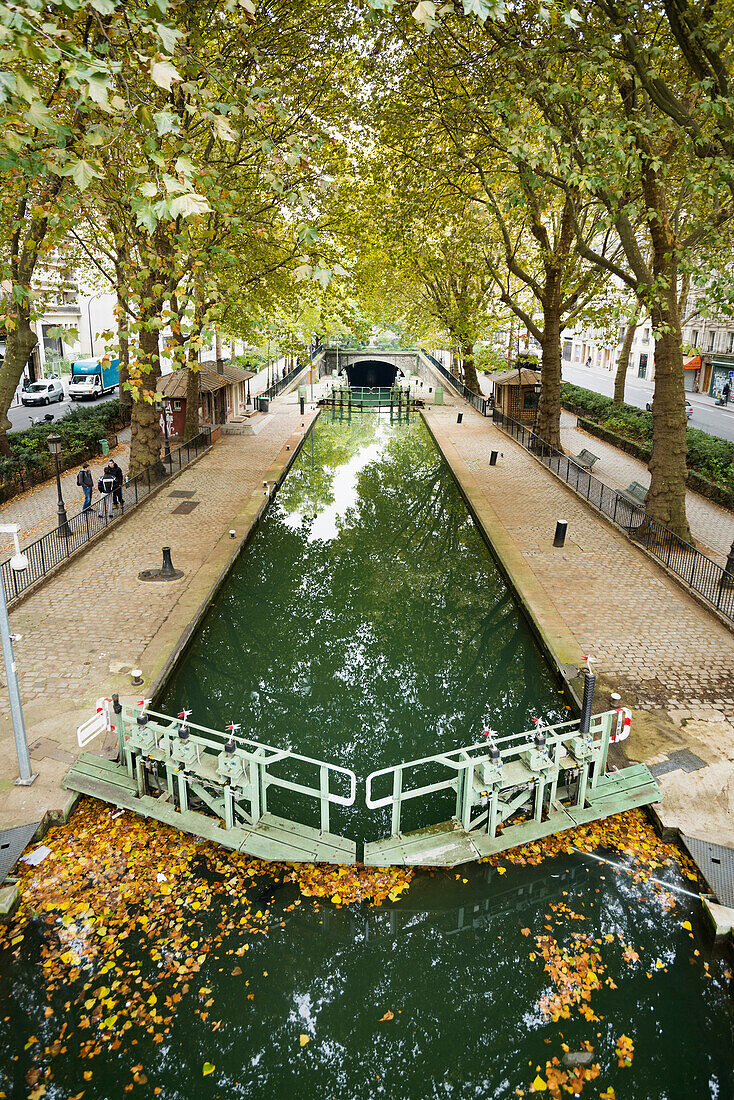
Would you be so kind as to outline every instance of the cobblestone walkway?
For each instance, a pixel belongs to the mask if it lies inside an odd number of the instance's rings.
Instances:
[[[650,474],[645,464],[615,447],[576,427],[576,415],[563,411],[561,419],[561,433],[564,450],[571,454],[578,454],[581,449],[586,448],[599,457],[600,461],[595,464],[593,471],[601,480],[615,488],[625,488],[634,480],[649,488]],[[721,565],[725,565],[726,558],[734,536],[734,514],[690,489],[686,492],[686,511],[693,536],[702,552],[707,553]]]
[[[42,817],[45,805],[62,806],[66,797],[59,789],[60,781],[77,751],[76,726],[93,712],[94,699],[113,690],[130,693],[130,676],[121,672],[145,663],[144,654],[181,600],[189,619],[208,592],[208,579],[197,584],[197,577],[206,576],[208,560],[228,531],[288,439],[304,431],[312,413],[302,419],[294,394],[276,400],[258,435],[223,435],[213,448],[158,495],[147,502],[27,598],[11,615],[12,627],[22,637],[15,645],[32,765],[41,773],[32,788],[13,787],[16,764],[5,689],[0,690],[0,758],[7,763],[0,776],[0,828],[9,821]],[[174,565],[185,572],[184,581],[172,584],[145,583],[136,578],[141,569],[160,566],[163,545],[171,545]],[[183,490],[195,507],[187,514],[175,513]],[[186,611],[186,599],[191,601],[190,613]]]
[[[24,545],[40,537],[55,526],[57,518],[57,490],[55,478],[51,479],[0,505],[0,524],[18,523],[20,527],[20,542]],[[61,475],[62,494],[69,517],[81,510],[83,503],[83,493],[76,483],[79,467],[75,467]],[[110,451],[111,455],[126,474],[129,460],[130,428],[118,432],[118,446]],[[90,462],[95,485],[108,459],[101,457]],[[4,556],[12,550],[12,542],[0,536],[0,555]]]
[[[516,443],[480,415],[468,411],[459,426],[454,413],[433,408],[428,416],[453,444],[494,511],[578,644],[581,653],[592,655],[599,674],[622,694],[623,702],[650,714],[644,735],[634,742],[634,758],[650,763],[665,760],[668,752],[686,747],[705,762],[701,771],[684,776],[690,790],[701,784],[701,797],[719,808],[721,820],[728,822],[728,844],[734,839],[734,635],[622,535],[598,517]],[[552,547],[555,525],[558,518],[569,521],[565,548]],[[689,793],[674,791],[682,772],[664,778],[671,792],[666,801],[673,807],[678,793],[690,803]],[[490,450],[498,450],[505,456],[496,467],[489,467]],[[701,835],[688,823],[692,835]]]

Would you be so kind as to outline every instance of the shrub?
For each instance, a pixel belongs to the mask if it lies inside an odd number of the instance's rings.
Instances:
[[[614,405],[613,399],[564,382],[561,388],[561,401],[567,409],[599,424],[611,432],[637,443],[648,444],[653,440],[653,414],[629,405]],[[688,427],[686,435],[688,452],[687,461],[688,469],[696,472],[705,478],[730,489],[734,487],[734,443],[706,433],[698,429]]]

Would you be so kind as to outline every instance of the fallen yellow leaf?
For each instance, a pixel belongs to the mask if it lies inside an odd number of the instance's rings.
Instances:
[[[543,1091],[547,1090],[548,1086],[545,1080],[538,1074],[532,1084],[532,1086],[535,1091]]]
[[[299,1039],[300,1046],[303,1047],[308,1044],[310,1040],[310,1036],[306,1034],[300,1034]]]
[[[202,1072],[203,1076],[207,1076],[213,1073],[215,1069],[215,1065],[207,1061],[203,1065]]]

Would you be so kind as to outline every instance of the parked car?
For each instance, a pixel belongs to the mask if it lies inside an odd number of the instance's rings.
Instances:
[[[685,408],[687,420],[691,418],[695,409],[689,399],[685,399]],[[648,412],[652,411],[652,402],[647,402],[645,407]]]
[[[22,393],[21,402],[23,406],[40,405],[47,405],[55,401],[62,402],[65,396],[62,381],[58,379],[45,379],[45,380],[33,383]]]

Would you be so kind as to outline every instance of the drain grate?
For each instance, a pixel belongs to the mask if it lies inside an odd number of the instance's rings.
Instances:
[[[667,759],[651,766],[649,770],[656,777],[680,770],[687,772],[697,771],[708,766],[706,762],[688,749],[682,749],[669,754]]]
[[[198,506],[199,502],[197,501],[186,501],[183,502],[173,509],[171,514],[180,514],[184,515],[189,514]]]
[[[175,490],[168,493],[169,497],[176,498],[189,498],[195,496],[195,491],[181,490]]]
[[[0,883],[2,883],[14,866],[40,825],[40,821],[31,824],[0,831]]]
[[[693,858],[720,904],[734,908],[734,849],[681,834],[681,839],[685,847]]]

